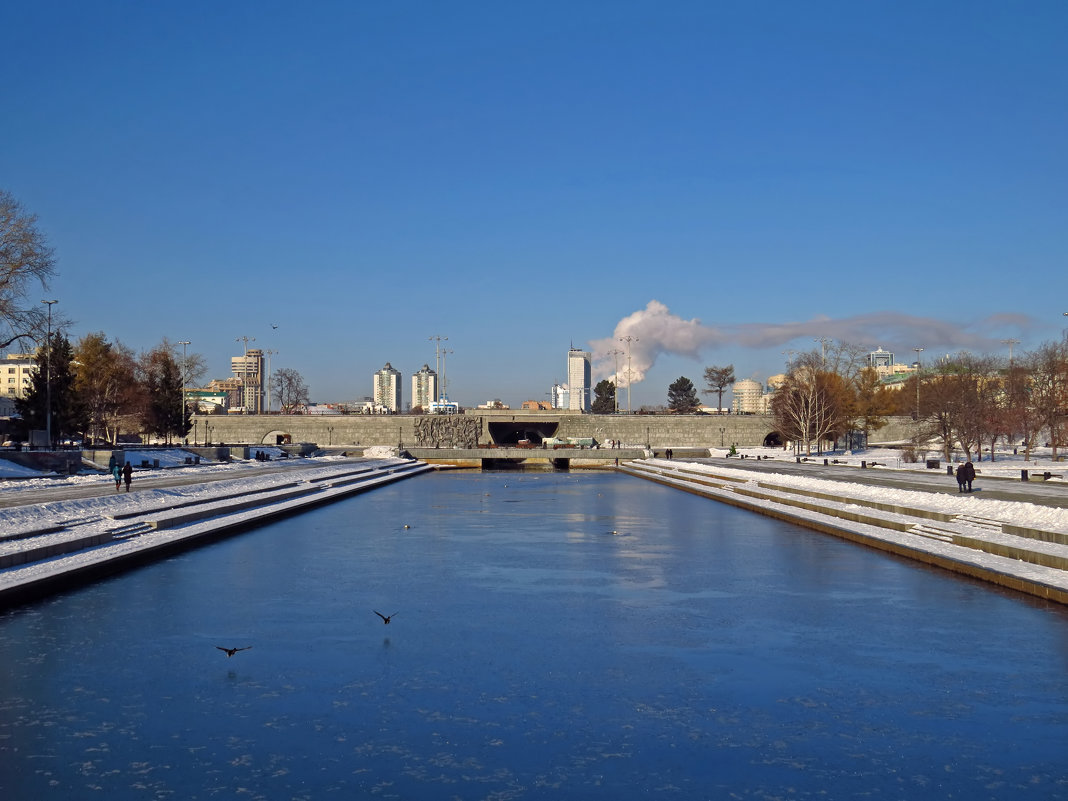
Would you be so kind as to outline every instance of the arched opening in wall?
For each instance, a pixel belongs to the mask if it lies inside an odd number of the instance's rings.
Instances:
[[[558,422],[507,421],[509,422],[491,422],[487,425],[492,443],[500,445],[514,445],[522,441],[538,445],[542,443],[543,439],[554,436],[558,428]]]
[[[286,445],[291,444],[292,440],[290,433],[278,430],[270,432],[263,437],[260,444],[263,445]]]
[[[779,448],[783,447],[783,441],[781,435],[777,432],[773,431],[766,435],[763,441],[763,445],[766,447],[772,447]]]

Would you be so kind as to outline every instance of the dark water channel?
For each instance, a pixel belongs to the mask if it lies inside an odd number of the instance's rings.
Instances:
[[[209,799],[557,799],[696,798],[1068,799],[1068,613],[1054,607],[650,483],[615,474],[455,473],[417,477],[0,616],[0,798]],[[215,647],[252,647],[229,658]],[[373,610],[397,616],[385,627]]]

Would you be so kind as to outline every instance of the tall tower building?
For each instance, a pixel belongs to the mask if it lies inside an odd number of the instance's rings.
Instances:
[[[567,372],[568,377],[569,397],[568,409],[572,411],[587,412],[591,410],[591,384],[592,372],[591,363],[592,353],[571,347],[568,353]]]
[[[396,413],[402,410],[402,398],[401,373],[394,369],[388,361],[384,367],[374,374],[374,401],[375,405]]]
[[[262,349],[247,349],[244,356],[231,357],[232,374],[242,382],[242,393],[241,402],[246,414],[260,414],[263,410],[263,365],[264,361]]]
[[[421,407],[424,412],[429,412],[431,403],[437,399],[438,393],[438,378],[436,372],[425,363],[420,370],[412,376],[412,408]]]

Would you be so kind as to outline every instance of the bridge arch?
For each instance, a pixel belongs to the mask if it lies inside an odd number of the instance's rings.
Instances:
[[[291,444],[292,438],[291,433],[276,429],[265,434],[259,444],[264,445],[278,445]]]

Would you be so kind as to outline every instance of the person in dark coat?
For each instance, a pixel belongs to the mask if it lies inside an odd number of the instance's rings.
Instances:
[[[129,492],[132,480],[132,474],[133,470],[130,462],[128,460],[122,468],[122,474],[126,488],[126,492]]]
[[[958,472],[964,471],[964,480],[967,486],[966,492],[972,492],[972,482],[974,481],[976,473],[973,463],[969,459]]]
[[[966,483],[965,470],[964,465],[958,465],[955,472],[955,475],[958,486],[958,492],[965,492]]]

